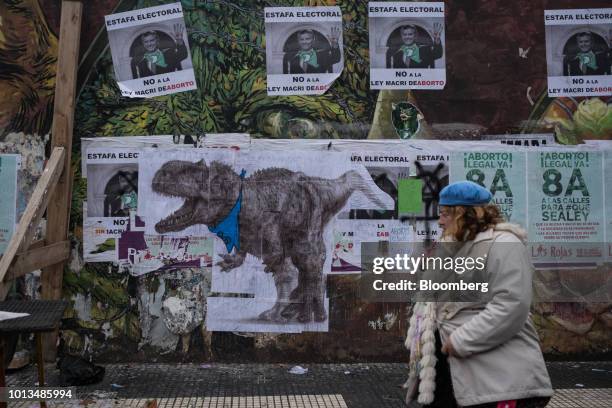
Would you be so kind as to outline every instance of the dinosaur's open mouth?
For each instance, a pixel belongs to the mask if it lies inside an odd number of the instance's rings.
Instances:
[[[184,205],[167,217],[159,221],[155,226],[156,231],[161,234],[169,232],[181,231],[182,230],[193,224],[193,220],[196,206],[197,198],[186,198]]]

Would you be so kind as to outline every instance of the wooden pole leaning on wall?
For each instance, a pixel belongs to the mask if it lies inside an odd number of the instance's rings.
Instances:
[[[76,0],[62,0],[60,27],[58,57],[51,142],[52,148],[61,147],[66,148],[66,153],[63,172],[47,209],[46,245],[50,245],[67,240],[68,236],[70,208],[72,189],[72,180],[71,159],[76,89],[82,14],[83,5],[81,1]],[[65,261],[42,269],[41,279],[42,298],[56,300],[61,298],[62,283]],[[45,334],[43,344],[45,358],[49,361],[55,361],[57,332]]]

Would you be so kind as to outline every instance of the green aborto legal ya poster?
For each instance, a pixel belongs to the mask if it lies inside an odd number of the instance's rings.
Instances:
[[[528,182],[529,238],[535,244],[531,251],[535,261],[553,259],[557,262],[583,263],[589,261],[600,260],[603,255],[604,229],[603,180],[602,153],[593,151],[551,151],[547,152],[528,153]]]
[[[470,151],[468,152],[457,152],[451,154],[451,170],[450,174],[451,182],[466,180],[476,182],[493,193],[493,202],[498,205],[502,212],[506,221],[520,224],[525,227],[526,217],[525,153],[485,151]]]

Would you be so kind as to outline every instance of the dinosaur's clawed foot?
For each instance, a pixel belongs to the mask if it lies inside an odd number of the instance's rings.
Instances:
[[[288,305],[281,311],[281,316],[286,319],[291,320],[292,320],[296,319],[301,312],[301,308],[302,304],[300,303],[292,303]]]
[[[327,320],[327,314],[325,309],[323,305],[318,302],[315,302],[314,313],[314,318],[315,322],[323,322]]]
[[[311,297],[306,297],[303,301],[295,300],[284,308],[281,313],[281,316],[290,320],[296,320],[301,323],[308,323],[314,320],[316,322],[324,322],[327,318],[327,314],[321,302]]]
[[[258,319],[263,320],[274,322],[283,323],[287,323],[287,318],[283,317],[281,313],[283,308],[281,303],[277,302],[273,307],[259,314]]]
[[[215,264],[220,267],[223,272],[228,272],[242,265],[244,261],[244,256],[237,254],[227,254],[221,255],[223,260]]]

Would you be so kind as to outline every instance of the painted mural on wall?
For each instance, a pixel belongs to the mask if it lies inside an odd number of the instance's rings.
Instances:
[[[263,2],[182,0],[189,44],[198,90],[146,100],[122,98],[116,84],[102,16],[168,2],[143,0],[105,0],[85,5],[75,130],[75,149],[79,146],[78,138],[91,136],[189,134],[240,132],[263,138],[334,139],[400,138],[401,124],[394,123],[392,104],[411,103],[423,118],[414,138],[475,138],[488,133],[555,131],[560,143],[574,144],[586,139],[609,139],[612,131],[612,110],[609,97],[550,98],[546,93],[546,48],[544,42],[543,1],[446,2],[445,50],[447,83],[443,91],[373,91],[369,89],[367,2],[321,1],[284,1],[282,6],[339,6],[343,15],[344,70],[330,89],[322,96],[267,96]],[[82,202],[86,195],[86,186],[79,176],[80,153],[73,153],[76,175],[71,221],[75,247],[73,260],[64,280],[64,295],[75,302],[66,325],[66,345],[76,350],[109,356],[121,349],[124,356],[140,350],[142,359],[166,349],[222,357],[235,357],[240,344],[252,358],[267,358],[257,350],[279,350],[283,356],[313,356],[326,360],[401,357],[404,352],[396,338],[404,334],[405,308],[394,304],[366,304],[355,297],[356,281],[350,277],[332,277],[328,280],[330,333],[247,337],[206,333],[203,325],[212,276],[197,269],[182,269],[136,277],[120,273],[111,264],[82,264]],[[50,130],[59,17],[58,2],[47,0],[17,0],[0,5],[0,105],[0,142],[12,148],[15,132],[39,144]],[[549,303],[536,305],[537,319],[546,352],[591,352],[611,349],[609,305]],[[435,217],[435,192],[423,193],[431,210],[422,222],[429,225]],[[576,8],[575,1],[559,1],[555,8]],[[607,7],[607,1],[590,1],[588,7]],[[373,341],[385,346],[374,352],[367,345]]]

